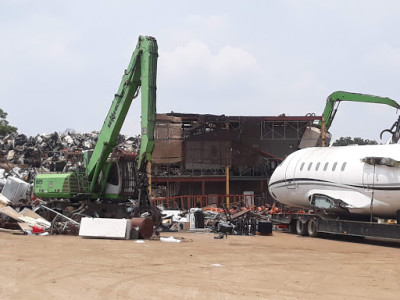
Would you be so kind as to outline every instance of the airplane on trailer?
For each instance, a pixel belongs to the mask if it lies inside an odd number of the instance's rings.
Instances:
[[[359,145],[329,147],[307,148],[299,150],[289,155],[275,170],[269,181],[269,192],[278,201],[288,206],[297,207],[313,210],[319,210],[340,215],[360,215],[384,218],[400,218],[400,157],[399,131],[400,117],[395,130],[384,130],[392,133],[391,144],[357,146]]]

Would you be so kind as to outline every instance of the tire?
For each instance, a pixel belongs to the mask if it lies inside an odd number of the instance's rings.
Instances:
[[[307,235],[307,227],[306,222],[302,222],[302,220],[298,219],[296,222],[296,232],[298,235],[305,236]]]
[[[310,219],[307,223],[307,232],[310,237],[316,237],[318,234],[317,227],[317,223],[314,219]]]

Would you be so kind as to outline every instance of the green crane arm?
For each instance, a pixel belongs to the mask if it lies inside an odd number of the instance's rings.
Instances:
[[[376,103],[385,104],[393,107],[399,110],[400,106],[396,101],[386,97],[381,97],[372,95],[353,93],[342,91],[336,91],[329,95],[327,99],[326,105],[323,113],[323,117],[325,121],[325,126],[327,131],[329,129],[335,116],[337,110],[338,104],[342,101],[367,102],[365,103]]]
[[[147,36],[140,36],[136,47],[134,51],[127,69],[125,71],[117,93],[115,96],[98,138],[96,146],[86,167],[86,174],[90,182],[90,191],[94,192],[101,171],[105,169],[107,159],[115,146],[117,145],[117,139],[127,114],[132,101],[138,94],[141,86],[141,143],[138,161],[138,168],[141,168],[145,160],[151,161],[151,155],[154,148],[154,133],[156,110],[156,80],[158,49],[157,43],[155,38]]]

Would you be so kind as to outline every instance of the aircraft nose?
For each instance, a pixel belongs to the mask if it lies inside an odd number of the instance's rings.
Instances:
[[[276,169],[273,174],[271,176],[269,180],[268,187],[268,189],[271,195],[276,199],[276,196],[274,192],[274,184],[277,180]]]
[[[269,180],[268,187],[269,192],[274,199],[279,201],[277,195],[278,193],[279,195],[279,191],[278,187],[284,178],[283,177],[282,168],[280,164],[274,171]]]
[[[281,167],[279,165],[274,171],[270,178],[269,182],[269,186],[270,185],[282,179],[281,173],[280,171]]]

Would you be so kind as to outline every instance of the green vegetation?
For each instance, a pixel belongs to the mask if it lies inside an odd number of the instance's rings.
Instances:
[[[13,126],[9,125],[9,123],[6,119],[7,117],[7,113],[5,112],[0,108],[0,136],[5,136],[10,133],[18,131],[17,130],[17,128]]]
[[[333,144],[333,146],[345,146],[353,144],[364,145],[377,145],[378,143],[374,140],[365,139],[365,140],[359,137],[355,137],[353,140],[351,137],[341,137],[340,139],[336,140]]]

